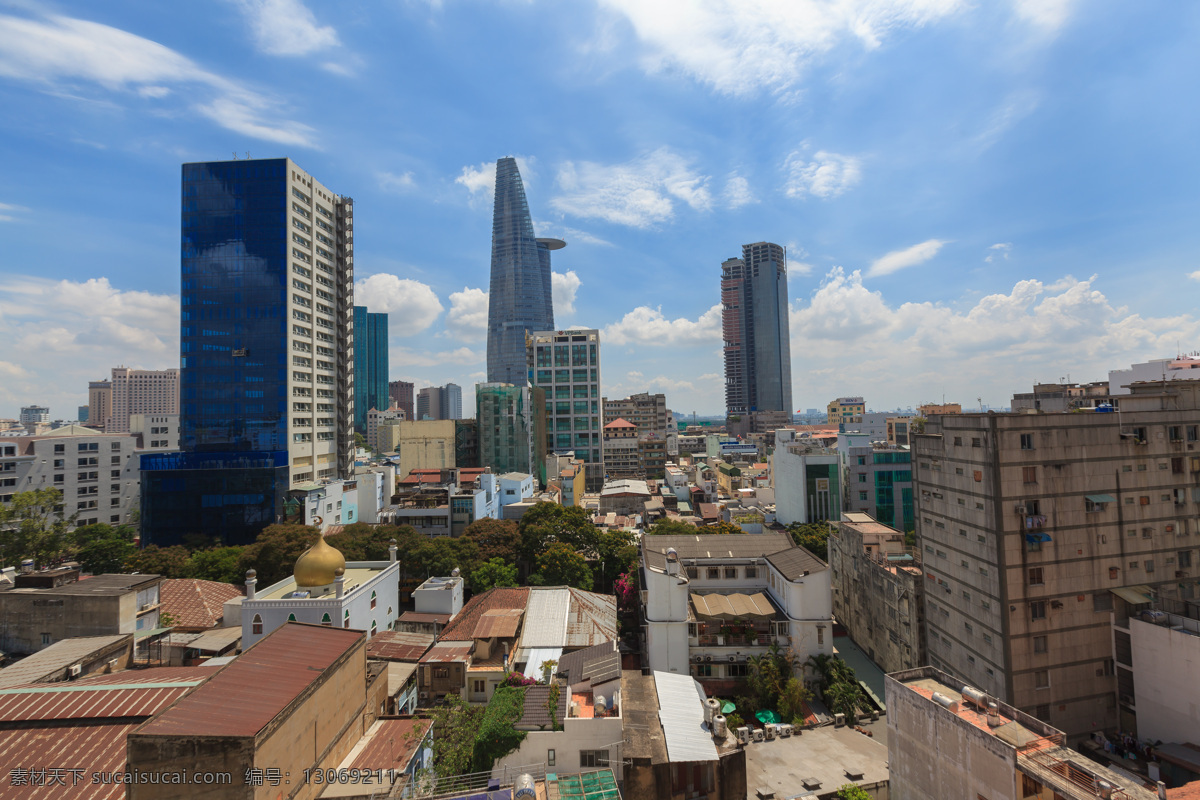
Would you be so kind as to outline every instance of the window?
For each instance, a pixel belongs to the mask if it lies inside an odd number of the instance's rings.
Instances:
[[[476,694],[483,694],[486,690],[486,681],[483,679],[472,679],[472,692]]]
[[[1042,585],[1044,584],[1043,567],[1033,567],[1028,569],[1028,584],[1031,586]]]
[[[688,637],[694,638],[698,636],[698,625],[695,623],[688,623]]]
[[[1101,592],[1093,594],[1093,608],[1094,612],[1098,612],[1111,611],[1113,607],[1112,596],[1107,592]],[[1110,568],[1110,577],[1116,577],[1112,573],[1118,568]]]
[[[552,767],[556,766],[556,753],[554,749],[547,749],[547,766]]]
[[[1149,559],[1144,561],[1145,570],[1147,573],[1151,573],[1155,571],[1155,563],[1153,559]]]
[[[332,627],[332,622],[331,617],[329,613],[323,613],[321,620],[321,625]]]
[[[345,613],[344,617],[343,628],[350,628],[350,615],[348,609]]]
[[[118,452],[121,450],[121,442],[112,442],[110,448],[111,451]]]
[[[54,454],[58,455],[61,454],[65,454],[65,445],[61,444],[56,444],[54,447]]]
[[[695,673],[695,677],[712,677],[713,673],[711,664],[706,663],[704,664],[698,664],[694,665]]]
[[[1181,568],[1189,568],[1192,564],[1192,555],[1191,551],[1180,551],[1177,555],[1177,565]]]
[[[724,575],[725,579],[735,580],[738,576],[738,571],[736,567],[726,567],[724,570]]]
[[[1022,467],[1023,484],[1037,484],[1037,468],[1034,466]]]
[[[370,608],[375,610],[377,601],[377,595],[376,591],[372,591],[371,596]]]
[[[961,446],[963,441],[961,436],[956,436],[953,440],[953,444],[956,446]]]
[[[1033,648],[1035,653],[1047,653],[1047,636],[1035,636],[1033,639]]]
[[[698,576],[698,568],[695,566],[687,566],[686,571],[687,577],[691,579],[696,579]]]
[[[720,575],[721,571],[719,568],[710,568],[712,567],[706,569],[706,575],[707,579],[712,580],[716,580],[720,579]]]
[[[744,570],[745,577],[749,579],[757,577],[757,568],[753,566],[746,566]]]
[[[263,625],[261,615],[255,614],[252,621],[252,634],[257,635],[261,635],[263,631]]]
[[[968,591],[963,591],[962,594],[963,600],[968,603],[969,603],[971,599],[971,595]]]
[[[982,439],[978,437],[974,437],[976,438],[972,438],[972,447],[982,447]]]
[[[1046,619],[1046,605],[1045,601],[1031,601],[1029,604],[1031,620],[1042,620]]]
[[[1049,688],[1049,677],[1048,670],[1038,670],[1034,674],[1035,689],[1045,689]]]
[[[743,678],[748,677],[748,664],[729,664],[726,673],[727,677],[732,678]]]
[[[859,494],[859,500],[862,501],[867,501],[868,497],[868,495],[866,491],[860,491]]]
[[[1033,450],[1034,448],[1032,433],[1020,434],[1020,449],[1025,450]]]
[[[609,767],[609,750],[585,750],[580,752],[580,768],[588,768]]]
[[[41,633],[41,640],[43,645],[48,645],[52,643],[52,637],[50,633]]]

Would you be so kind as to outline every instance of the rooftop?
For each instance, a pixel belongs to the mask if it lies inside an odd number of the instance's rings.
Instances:
[[[522,717],[516,724],[523,727],[535,727],[544,726],[548,728],[551,722],[548,705],[549,699],[550,686],[543,684],[536,684],[525,687],[524,693],[524,705]],[[556,709],[555,718],[560,725],[567,715],[568,702],[570,693],[566,691],[560,691]]]
[[[438,641],[467,641],[483,637],[478,631],[483,617],[488,611],[507,610],[525,612],[529,591],[527,587],[521,588],[494,588],[472,598],[443,630]],[[484,630],[492,630],[495,623],[490,621],[482,623]],[[489,633],[488,636],[504,634]]]
[[[420,659],[420,663],[445,663],[469,661],[475,645],[473,641],[441,641],[434,644]]]
[[[283,712],[331,667],[352,652],[365,638],[364,632],[288,621],[220,670],[209,680],[139,730],[139,734],[169,736],[179,735],[252,737]]]
[[[368,731],[365,737],[365,745],[358,753],[349,767],[374,771],[392,769],[404,771],[432,726],[432,720],[409,717],[397,718],[385,718],[377,720]]]
[[[247,599],[245,603],[266,600],[294,599],[287,596],[297,591],[310,592],[310,599],[332,599],[335,595],[335,590],[331,589],[322,595],[314,594],[316,590],[309,587],[299,587],[293,575],[267,588],[263,591],[257,592],[252,600]],[[346,566],[343,578],[344,595],[376,578],[386,566],[387,562],[382,562],[385,566],[378,567]]]
[[[849,727],[827,727],[805,730],[802,735],[749,744],[746,748],[746,783],[749,795],[760,787],[773,790],[776,798],[795,797],[811,791],[822,796],[848,783],[866,785],[889,780],[888,748],[877,740],[864,735]],[[851,774],[862,777],[851,778]]]
[[[434,641],[434,634],[426,633],[382,631],[369,639],[367,645],[367,657],[395,661],[407,661],[416,662],[427,651]]]
[[[788,533],[738,534],[700,534],[646,536],[642,538],[643,550],[648,553],[656,553],[663,557],[669,548],[674,548],[681,560],[735,558],[754,558],[794,548],[794,543]]]
[[[35,683],[71,666],[94,657],[123,643],[132,643],[132,634],[118,634],[106,636],[81,637],[61,640],[38,652],[20,660],[0,671],[0,688]]]
[[[165,579],[161,575],[124,574],[103,574],[53,588],[17,588],[10,590],[13,594],[28,593],[36,593],[48,595],[97,596],[95,595],[119,596],[146,588]]]
[[[657,692],[653,675],[643,675],[640,671],[626,670],[621,675],[622,714],[626,721],[624,728],[625,745],[623,756],[637,760],[648,759],[652,765],[669,763],[665,737],[657,712]]]
[[[175,627],[183,629],[205,629],[218,627],[223,618],[223,605],[228,600],[242,596],[243,592],[239,587],[226,583],[195,579],[166,579],[160,587],[160,612],[167,612],[175,621]]]
[[[71,682],[10,686],[0,691],[0,723],[18,723],[75,720],[112,720],[119,719],[140,722],[170,705],[191,689],[219,673],[217,669],[209,667],[157,668],[125,671],[81,678]]]
[[[591,667],[598,660],[616,652],[616,641],[607,641],[596,645],[562,655],[557,666],[557,674],[561,676],[565,675],[569,683],[578,683],[591,677]]]

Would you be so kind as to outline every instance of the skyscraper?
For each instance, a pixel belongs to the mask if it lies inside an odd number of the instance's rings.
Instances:
[[[441,419],[457,420],[462,418],[462,391],[459,385],[452,383],[447,383],[443,388],[441,401],[442,405],[441,410]]]
[[[399,408],[405,411],[407,419],[416,419],[414,412],[414,383],[399,380],[390,382],[388,387],[391,405]]]
[[[730,416],[772,412],[785,412],[790,420],[792,399],[786,258],[785,248],[773,243],[761,242],[743,246],[743,258],[732,258],[723,262],[721,287],[727,412]]]
[[[334,194],[287,158],[184,164],[182,170],[180,453],[147,455],[142,458],[142,542],[173,545],[190,533],[200,533],[233,545],[251,541],[262,528],[281,518],[284,496],[291,486],[350,475],[353,462],[353,200]]]
[[[600,338],[598,329],[572,329],[564,331],[534,331],[528,339],[528,366],[531,383],[544,391],[546,396],[546,438],[541,444],[544,451],[559,454],[571,452],[584,463],[588,491],[600,491],[604,479],[603,438],[603,415],[600,386]]]
[[[494,207],[488,331],[487,374],[489,382],[502,382],[522,386],[527,384],[526,334],[531,331],[552,330],[554,325],[552,302],[550,252],[566,246],[561,239],[535,238],[529,210],[516,160],[507,156],[497,161]]]
[[[354,401],[355,431],[366,434],[366,416],[369,409],[386,410],[390,405],[388,378],[389,361],[388,354],[388,315],[384,313],[372,313],[364,306],[355,305],[353,310],[354,316]]]
[[[544,486],[546,479],[546,448],[547,424],[545,410],[545,391],[539,387],[494,383],[476,385],[479,460],[482,467],[490,467],[494,473],[521,472],[533,475],[539,485]]]

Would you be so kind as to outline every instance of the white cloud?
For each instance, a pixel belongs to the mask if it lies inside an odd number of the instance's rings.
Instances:
[[[0,339],[5,340],[8,361],[0,362],[0,407],[12,410],[0,416],[14,416],[18,406],[35,400],[50,405],[54,418],[73,419],[78,405],[86,402],[87,381],[105,377],[109,368],[121,364],[154,370],[179,366],[179,298],[142,291],[124,291],[112,286],[105,277],[83,281],[53,281],[27,277],[0,279]]]
[[[602,334],[602,342],[615,345],[644,344],[660,346],[673,345],[710,345],[715,341],[720,341],[721,331],[721,305],[717,304],[708,309],[695,322],[686,318],[668,319],[661,313],[661,307],[640,306],[627,313],[622,319],[605,327]]]
[[[1200,269],[1187,274],[1190,279],[1200,281]]]
[[[676,199],[695,209],[703,211],[711,208],[712,198],[708,188],[709,177],[695,172],[687,159],[666,147],[661,148],[624,164],[606,165],[590,162],[566,162],[558,169],[557,182],[561,193],[550,201],[557,210],[581,218],[598,219],[639,228],[645,228],[673,219]]]
[[[300,56],[338,46],[340,42],[336,31],[333,27],[319,25],[311,10],[300,0],[238,0],[238,5],[246,16],[259,50],[266,54],[280,56]]]
[[[469,366],[484,362],[486,358],[486,352],[474,350],[465,346],[447,351],[433,352],[426,350],[412,350],[394,345],[389,348],[389,360],[391,365],[401,365],[405,368],[418,367],[443,367],[447,365]]]
[[[581,284],[581,280],[573,270],[569,270],[564,273],[551,272],[552,286],[552,301],[555,314],[574,314],[576,310],[574,304],[577,292]]]
[[[1018,17],[1048,32],[1054,32],[1063,26],[1069,17],[1073,0],[1013,0],[1014,10]]]
[[[409,279],[401,279],[394,275],[379,273],[355,282],[355,302],[359,305],[364,305],[374,312],[385,312],[389,314],[389,326],[393,336],[410,336],[423,332],[431,326],[443,309],[442,304],[429,285]]]
[[[892,33],[922,26],[951,15],[964,5],[960,0],[788,0],[710,0],[701,4],[687,0],[603,0],[605,5],[627,18],[645,49],[641,65],[648,72],[679,71],[726,94],[744,95],[762,89],[783,93],[799,82],[808,67],[845,43],[856,43],[865,50],[875,49]]]
[[[14,204],[4,203],[0,202],[0,222],[11,222],[15,221],[15,213],[28,211],[29,209],[26,207]]]
[[[751,191],[749,183],[746,178],[733,174],[727,181],[723,197],[728,208],[736,209],[746,205],[758,202]]]
[[[205,69],[183,55],[156,42],[107,25],[59,15],[30,18],[0,15],[0,75],[45,86],[60,95],[79,99],[82,82],[113,93],[127,93],[151,104],[154,111],[163,111],[162,103],[171,98],[190,104],[193,111],[236,133],[283,144],[315,147],[312,128],[289,118],[282,102]]]
[[[416,183],[411,171],[398,174],[385,171],[381,171],[375,174],[381,190],[397,193],[404,193],[416,188]]]
[[[463,291],[453,292],[449,295],[450,307],[446,320],[446,332],[467,340],[477,340],[486,337],[489,306],[489,294],[478,288],[464,287]]]
[[[1012,243],[997,243],[992,245],[987,249],[991,252],[984,259],[985,263],[993,263],[996,258],[1008,259],[1012,248]]]
[[[784,188],[788,197],[802,197],[810,195],[826,199],[840,195],[860,182],[862,175],[861,162],[859,158],[821,150],[816,152],[810,162],[806,153],[807,146],[788,155],[784,166],[787,176]]]
[[[1200,339],[1200,319],[1187,315],[1149,319],[1112,304],[1095,286],[1096,277],[1081,280],[1068,276],[1049,285],[1035,279],[1018,281],[1009,293],[988,295],[961,309],[927,302],[890,305],[880,292],[863,287],[861,272],[846,273],[841,267],[832,269],[808,302],[793,302],[791,317],[793,372],[809,375],[804,390],[809,399],[797,402],[797,407],[816,406],[819,396],[832,396],[847,359],[857,358],[859,370],[872,376],[873,385],[888,385],[890,395],[918,402],[929,398],[930,386],[964,402],[981,395],[989,405],[1007,406],[1013,392],[1024,391],[1037,379],[1068,373],[1086,380],[1103,380],[1109,369],[1175,352],[1176,342]]]
[[[945,240],[930,239],[902,250],[891,251],[873,262],[867,273],[869,277],[888,275],[905,268],[921,264],[935,257],[945,243]]]
[[[566,241],[569,245],[578,243],[609,247],[613,246],[612,243],[589,232],[560,224],[561,223],[533,220],[535,230],[539,235],[560,238]]]
[[[472,197],[481,196],[491,200],[494,195],[496,176],[496,160],[483,162],[477,166],[464,166],[460,175],[455,179],[455,183],[464,186]],[[528,188],[534,177],[532,167],[533,157],[513,156],[517,163],[518,170],[521,176],[523,185]]]

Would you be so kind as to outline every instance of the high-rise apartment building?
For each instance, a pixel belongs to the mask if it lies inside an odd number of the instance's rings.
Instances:
[[[354,449],[353,200],[332,192],[287,158],[186,164],[182,168],[182,237],[180,453],[143,457],[143,542],[172,545],[189,533],[202,533],[230,544],[247,542],[280,517],[288,488],[352,475]]]
[[[415,419],[414,394],[414,384],[406,381],[391,381],[388,385],[388,391],[391,401],[390,405],[398,408],[404,411],[407,419]]]
[[[489,383],[508,383],[517,386],[525,385],[527,379],[526,336],[528,332],[554,329],[550,253],[566,246],[561,239],[535,238],[529,210],[516,160],[508,156],[497,161],[494,208],[488,326],[487,376]]]
[[[744,245],[742,257],[723,261],[721,286],[727,413],[730,417],[762,412],[785,412],[790,420],[792,397],[786,252],[780,245],[765,242]]]
[[[631,395],[627,398],[610,400],[603,397],[603,412],[606,425],[618,419],[623,419],[636,427],[639,434],[655,434],[661,437],[671,432],[677,433],[671,413],[667,408],[665,395],[661,393],[640,393]]]
[[[103,431],[112,409],[112,385],[110,380],[89,381],[89,407],[88,417],[89,425]]]
[[[443,387],[441,411],[441,419],[457,420],[462,419],[462,390],[459,385],[452,383],[448,383]]]
[[[598,329],[573,329],[564,331],[534,331],[528,338],[528,369],[531,383],[545,392],[546,412],[546,428],[545,451],[560,454],[571,452],[585,464],[585,479],[589,491],[598,491],[603,484],[604,470],[603,412],[600,387],[600,343]]]
[[[416,403],[416,420],[435,420],[442,419],[441,413],[443,405],[443,387],[432,386],[423,388],[418,393]]]
[[[367,431],[366,415],[370,409],[385,410],[390,406],[388,375],[389,365],[388,342],[388,314],[369,312],[365,306],[354,306],[354,402],[355,430],[365,435]]]
[[[175,415],[179,413],[179,369],[153,370],[139,370],[121,366],[112,369],[111,386],[111,407],[107,420],[103,422],[106,432],[121,433],[130,432],[130,416],[136,414],[161,415]]]
[[[485,383],[476,385],[477,416],[480,466],[491,468],[493,473],[500,474],[518,472],[531,474],[540,485],[544,486],[546,479],[546,450],[547,422],[545,414],[546,393],[541,388],[499,383]]]
[[[1111,620],[1114,597],[1194,599],[1200,512],[1200,381],[1134,384],[1132,394],[1121,398],[1120,412],[931,415],[913,445],[916,526],[926,578],[926,611],[930,663],[1080,739],[1094,730],[1116,728],[1119,718]]]
[[[22,425],[28,429],[30,429],[42,423],[50,423],[50,408],[34,405],[21,407],[20,411],[19,420]]]

